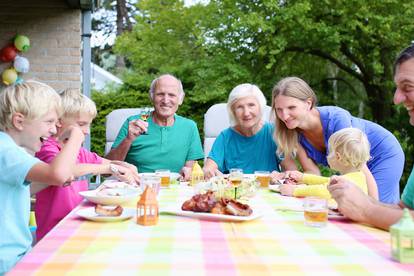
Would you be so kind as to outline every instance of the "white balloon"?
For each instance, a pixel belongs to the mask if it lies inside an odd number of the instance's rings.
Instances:
[[[13,66],[17,72],[23,73],[27,73],[29,71],[30,65],[28,59],[24,57],[18,56],[16,56],[14,60]]]

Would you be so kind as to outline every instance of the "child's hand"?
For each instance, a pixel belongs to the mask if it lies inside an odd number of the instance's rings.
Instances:
[[[272,173],[270,175],[271,179],[271,183],[278,183],[278,180],[281,180],[285,178],[285,174],[284,173],[280,173],[276,171],[272,171]]]
[[[136,184],[140,183],[140,177],[138,172],[137,167],[129,163],[122,161],[117,160],[113,160],[112,162],[111,160],[111,164],[114,164],[125,168],[129,170],[129,171],[133,176],[134,179],[136,183]],[[138,181],[136,181],[137,180],[138,178]],[[129,183],[128,181],[127,183]]]
[[[111,163],[117,165],[125,167],[129,169],[137,174],[138,174],[138,170],[136,166],[131,164],[130,163],[118,160],[112,160]]]
[[[285,196],[293,196],[294,190],[296,189],[296,185],[285,184],[281,184],[283,185],[280,185],[280,193]]]
[[[109,165],[111,166],[111,170],[114,176],[121,181],[125,182],[133,186],[137,186],[140,182],[140,178],[136,170],[132,169],[112,163]]]
[[[78,127],[74,125],[70,125],[72,126],[68,126],[64,132],[58,137],[58,141],[59,141],[64,144],[70,139],[73,137],[81,137],[82,141],[83,141],[85,137],[81,129]]]
[[[285,178],[289,178],[295,181],[296,182],[302,182],[303,178],[303,173],[302,173],[298,171],[286,171],[285,174]]]

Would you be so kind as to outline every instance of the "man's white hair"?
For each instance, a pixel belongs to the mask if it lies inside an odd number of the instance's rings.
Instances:
[[[150,91],[149,89],[150,98],[153,99],[153,98],[157,84],[158,84],[159,80],[167,76],[170,77],[174,78],[177,82],[179,91],[180,99],[181,104],[185,96],[183,88],[182,83],[178,78],[171,74],[164,74],[155,79],[151,82]]]

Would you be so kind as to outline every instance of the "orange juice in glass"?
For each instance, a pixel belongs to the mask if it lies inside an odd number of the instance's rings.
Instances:
[[[255,179],[259,182],[261,187],[268,187],[270,182],[270,172],[268,171],[254,171]]]
[[[241,184],[243,177],[243,171],[242,169],[232,168],[234,169],[230,169],[229,178],[229,180],[231,183],[235,188],[235,199],[237,199],[237,187]]]
[[[318,227],[322,227],[326,226],[328,219],[328,202],[326,199],[315,197],[306,197],[304,200],[304,212],[305,224],[309,226]]]
[[[170,183],[170,170],[164,169],[160,169],[155,171],[155,174],[161,178],[161,187],[169,187]]]

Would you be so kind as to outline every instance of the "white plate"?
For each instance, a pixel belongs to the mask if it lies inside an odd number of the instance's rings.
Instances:
[[[131,200],[137,199],[138,195],[141,193],[141,189],[110,189],[108,190],[120,191],[122,195],[101,195],[97,194],[97,190],[86,191],[82,191],[78,193],[88,200],[92,202],[97,204],[108,205],[118,205]]]
[[[129,219],[133,217],[135,213],[135,209],[129,208],[124,208],[122,214],[119,216],[106,216],[100,215],[95,212],[95,207],[88,207],[90,208],[86,208],[78,210],[76,214],[81,217],[88,220],[100,222],[112,222],[121,221]]]
[[[217,214],[198,212],[187,211],[183,211],[180,207],[176,208],[173,208],[167,209],[160,211],[163,213],[171,214],[179,216],[189,217],[194,218],[206,220],[219,221],[233,221],[237,222],[248,221],[256,219],[262,216],[262,213],[253,210],[253,213],[249,216],[237,216],[227,215]]]
[[[280,193],[280,184],[272,184],[274,185],[269,185],[269,190],[275,192]]]
[[[120,181],[116,179],[107,179],[100,184],[102,185],[99,185],[99,189],[103,188],[120,189],[139,189],[139,187],[137,186],[133,186],[127,183]]]

